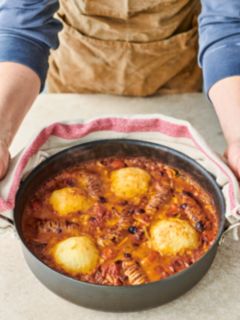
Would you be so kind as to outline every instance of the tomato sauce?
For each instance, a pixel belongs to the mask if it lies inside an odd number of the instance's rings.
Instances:
[[[39,186],[38,190],[32,195],[25,208],[22,223],[24,238],[29,248],[34,254],[51,268],[80,280],[98,284],[111,285],[136,285],[160,280],[187,268],[205,254],[216,239],[219,224],[217,212],[212,197],[188,174],[178,169],[166,165],[155,159],[140,157],[113,157],[97,160],[92,160],[80,163],[76,166],[65,169]],[[73,275],[63,270],[56,262],[51,254],[51,247],[70,236],[87,235],[93,239],[100,253],[100,259],[97,268],[90,274],[81,274]],[[199,246],[192,250],[187,250],[183,253],[174,255],[164,255],[154,249],[148,244],[151,242],[150,227],[156,220],[169,218],[177,218],[188,222],[197,233],[199,240]],[[134,167],[143,169],[150,175],[151,179],[148,190],[140,199],[138,203],[123,199],[119,199],[111,190],[110,176],[112,171],[128,167]],[[92,205],[88,210],[71,212],[61,217],[48,202],[53,191],[66,187],[77,188],[83,194],[92,201]],[[88,184],[83,184],[81,179],[82,175],[88,178]]]

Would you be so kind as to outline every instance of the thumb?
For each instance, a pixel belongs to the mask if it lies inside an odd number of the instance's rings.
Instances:
[[[233,171],[237,176],[240,180],[240,142],[234,142],[229,145],[225,153],[225,154],[228,164]]]
[[[0,180],[4,178],[7,172],[9,165],[10,160],[10,156],[9,152],[7,148],[1,145],[0,146]]]

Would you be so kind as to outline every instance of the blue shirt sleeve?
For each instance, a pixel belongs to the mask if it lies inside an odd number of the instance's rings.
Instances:
[[[203,70],[204,82],[204,90],[207,94],[213,84],[220,80],[231,76],[240,75],[240,0],[201,0],[202,6],[202,11],[199,17],[199,63]]]
[[[58,33],[62,27],[61,23],[53,17],[54,13],[58,10],[59,5],[57,0],[0,0],[0,62],[7,61],[16,62],[27,66],[36,72],[40,78],[41,82],[41,90],[43,89],[48,68],[48,60],[50,48],[56,49],[59,45],[58,38]]]

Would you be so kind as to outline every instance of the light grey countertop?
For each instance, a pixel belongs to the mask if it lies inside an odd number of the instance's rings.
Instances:
[[[240,319],[240,243],[232,240],[230,235],[219,249],[212,266],[204,278],[190,291],[176,300],[163,306],[146,311],[131,313],[107,313],[90,310],[72,304],[60,298],[48,290],[36,279],[27,266],[22,255],[20,241],[14,237],[12,231],[0,236],[0,320],[43,320],[47,319],[56,320],[83,320],[92,319],[107,320],[118,319],[125,320],[138,319],[187,320],[202,319],[235,320]],[[65,94],[51,95],[43,94],[38,98],[19,131],[11,147],[12,154],[14,154],[26,144],[32,134],[36,133],[39,128],[55,121],[78,118],[97,117],[98,115],[117,114],[161,113],[190,121],[207,140],[214,150],[218,152],[223,152],[225,143],[214,112],[211,106],[202,94],[198,94],[145,98],[129,98],[98,95],[70,95]]]

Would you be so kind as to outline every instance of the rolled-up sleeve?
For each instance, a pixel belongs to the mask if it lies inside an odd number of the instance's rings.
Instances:
[[[54,14],[57,10],[59,5],[57,0],[0,0],[0,62],[7,61],[16,62],[27,66],[36,72],[41,81],[41,89],[43,88],[45,81],[48,68],[48,60],[50,49],[54,49],[58,47],[58,33],[62,27],[60,22],[53,17]]]
[[[210,88],[218,81],[227,77],[238,75],[240,75],[240,0],[202,0],[202,11],[199,17],[199,63],[203,70],[204,82],[204,90],[207,94]]]

